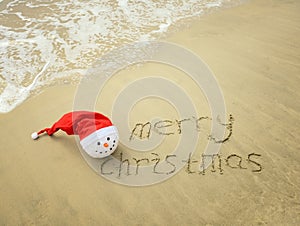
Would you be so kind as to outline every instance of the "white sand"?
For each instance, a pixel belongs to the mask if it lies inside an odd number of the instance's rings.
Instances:
[[[187,28],[170,36],[168,40],[179,44],[197,53],[209,66],[217,78],[224,93],[228,112],[234,116],[233,134],[229,142],[223,145],[221,152],[223,160],[232,153],[243,157],[242,165],[248,169],[232,169],[224,164],[224,175],[208,170],[205,175],[189,174],[184,170],[164,183],[146,187],[127,187],[110,182],[93,172],[79,153],[74,138],[61,133],[57,134],[54,138],[44,137],[37,142],[30,140],[31,132],[52,124],[63,114],[71,110],[76,87],[66,86],[51,88],[35,98],[31,99],[11,112],[0,116],[1,131],[0,174],[1,179],[0,194],[0,225],[7,225],[295,225],[300,224],[300,166],[299,144],[300,114],[299,93],[300,77],[300,2],[296,0],[292,1],[268,1],[254,0],[239,7],[223,10],[204,17]],[[261,154],[254,159],[262,166],[262,172],[251,172],[259,167],[246,160],[249,153]]]

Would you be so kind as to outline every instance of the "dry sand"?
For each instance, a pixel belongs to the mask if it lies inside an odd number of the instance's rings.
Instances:
[[[76,145],[74,138],[60,133],[53,138],[45,137],[34,143],[30,137],[31,132],[52,124],[63,114],[71,110],[76,87],[66,86],[50,88],[40,95],[27,101],[12,112],[0,116],[1,131],[0,174],[1,179],[0,194],[0,225],[300,225],[300,219],[300,147],[299,143],[300,115],[300,76],[300,1],[279,1],[255,0],[235,8],[228,9],[207,15],[196,21],[188,28],[170,35],[168,40],[179,44],[197,53],[209,66],[217,78],[223,90],[228,112],[233,115],[235,120],[231,140],[223,145],[221,151],[222,156],[237,154],[243,158],[242,165],[248,169],[233,169],[225,165],[223,175],[209,171],[204,174],[189,174],[184,170],[163,183],[145,187],[129,187],[110,182],[93,172],[83,159]],[[256,153],[262,156],[254,158],[262,167],[262,172],[251,172],[259,167],[246,161],[249,153]]]

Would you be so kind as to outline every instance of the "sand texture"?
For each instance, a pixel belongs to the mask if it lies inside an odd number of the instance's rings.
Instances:
[[[62,131],[53,137],[43,137],[37,141],[31,141],[30,134],[34,131],[49,126],[63,114],[72,110],[76,87],[68,85],[49,88],[41,94],[29,100],[9,113],[0,115],[0,140],[1,144],[0,159],[0,225],[300,225],[300,219],[300,119],[300,1],[296,0],[282,1],[254,0],[237,7],[218,11],[203,17],[183,29],[170,34],[166,41],[173,42],[193,51],[204,60],[214,73],[223,92],[228,113],[234,118],[230,140],[222,145],[221,151],[222,161],[222,175],[218,169],[214,173],[210,167],[203,176],[201,173],[189,173],[187,168],[163,183],[142,187],[128,187],[111,182],[99,176],[88,166],[78,150],[74,137],[66,136]],[[233,154],[242,159],[241,165],[231,161],[231,167],[226,164],[226,158]],[[116,88],[127,85],[125,80],[116,81]],[[250,153],[256,154],[249,157],[258,164],[247,160]],[[152,111],[145,104],[143,112]],[[102,105],[101,111],[109,111]],[[165,118],[169,112],[161,112]],[[191,170],[197,171],[196,163]],[[193,158],[199,161],[199,155]]]

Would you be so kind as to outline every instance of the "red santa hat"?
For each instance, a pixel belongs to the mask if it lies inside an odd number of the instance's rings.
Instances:
[[[107,156],[111,154],[116,150],[118,143],[119,137],[117,128],[113,125],[109,118],[101,114],[96,112],[82,111],[74,111],[76,112],[71,112],[64,115],[50,128],[46,128],[31,134],[32,139],[37,139],[41,134],[46,133],[50,136],[59,130],[63,130],[69,135],[79,135],[80,143],[83,148],[91,157],[98,158],[102,158]]]

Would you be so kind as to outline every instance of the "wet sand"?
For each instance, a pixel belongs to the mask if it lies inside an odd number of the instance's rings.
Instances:
[[[36,97],[30,99],[10,113],[0,115],[0,140],[2,145],[0,155],[1,198],[0,209],[0,225],[7,225],[296,225],[300,223],[300,165],[299,142],[300,114],[299,93],[300,75],[300,1],[268,1],[254,0],[238,7],[219,11],[203,17],[179,32],[172,33],[167,39],[191,50],[201,57],[213,71],[223,91],[228,112],[234,116],[232,136],[222,147],[221,152],[223,173],[218,169],[214,173],[210,167],[204,175],[199,173],[190,173],[185,169],[165,182],[145,187],[130,187],[116,184],[97,175],[86,163],[79,152],[74,138],[61,132],[53,137],[44,137],[37,141],[31,141],[30,134],[34,131],[49,126],[63,114],[72,110],[76,86],[62,86],[50,88]],[[234,153],[242,161],[240,166],[234,162],[226,163],[226,158]],[[257,154],[249,157],[254,161],[249,161],[248,154]],[[198,165],[193,165],[194,171]]]

